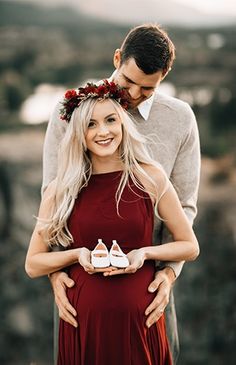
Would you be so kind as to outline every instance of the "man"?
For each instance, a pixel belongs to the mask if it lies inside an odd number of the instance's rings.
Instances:
[[[154,158],[161,163],[176,189],[180,200],[188,218],[192,223],[196,215],[196,204],[199,180],[200,164],[200,153],[198,133],[196,122],[193,112],[187,104],[177,99],[159,93],[157,89],[162,80],[166,77],[172,66],[175,56],[175,49],[173,44],[166,33],[156,25],[140,25],[129,32],[120,49],[115,50],[114,61],[115,71],[111,77],[114,82],[127,89],[130,99],[130,111],[133,115],[140,132],[155,139],[150,146]],[[146,326],[151,326],[163,313],[170,299],[170,304],[166,311],[168,321],[169,339],[175,361],[178,354],[178,341],[176,319],[173,298],[171,291],[172,285],[181,272],[183,263],[166,262],[159,265],[155,279],[147,289],[151,292],[156,292],[156,297],[146,310]],[[66,123],[60,120],[59,115],[59,104],[54,111],[48,126],[44,148],[44,167],[43,190],[56,175],[57,161],[57,149],[66,129]],[[75,309],[70,305],[66,296],[66,289],[75,285],[65,272],[58,272],[50,275],[50,276],[60,317],[73,325],[77,326]],[[158,233],[154,240],[157,244],[167,242],[170,238],[168,233],[160,222],[155,229]]]

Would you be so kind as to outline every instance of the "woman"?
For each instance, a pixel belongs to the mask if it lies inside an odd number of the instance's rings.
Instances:
[[[188,261],[196,259],[199,252],[198,243],[183,211],[174,189],[160,166],[151,159],[144,144],[144,140],[137,131],[125,109],[128,105],[124,90],[106,80],[102,85],[89,84],[83,89],[67,91],[61,112],[62,118],[69,123],[59,153],[59,165],[57,177],[48,187],[42,199],[38,220],[31,239],[26,259],[26,271],[31,278],[46,275],[66,267],[76,285],[68,291],[69,300],[77,311],[79,326],[75,328],[61,319],[59,333],[59,342],[58,365],[168,365],[172,363],[166,336],[164,314],[151,328],[146,328],[144,311],[153,298],[153,294],[147,292],[147,288],[155,273],[155,260],[166,261]],[[110,266],[98,269],[91,264],[91,253],[100,238],[110,250],[112,240],[116,240],[127,255],[129,262],[128,267],[121,269]],[[172,234],[174,241],[158,246],[152,246],[152,240],[154,213],[163,220]],[[50,252],[50,248],[55,245],[65,246],[66,250],[59,252]]]

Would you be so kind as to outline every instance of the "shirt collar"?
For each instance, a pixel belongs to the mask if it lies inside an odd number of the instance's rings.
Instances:
[[[153,103],[154,98],[154,94],[153,92],[152,96],[145,100],[140,104],[139,104],[137,108],[139,112],[143,118],[143,119],[147,121],[148,118],[150,113],[151,108]],[[115,73],[116,75],[116,69],[108,80],[110,83],[114,78]]]
[[[154,98],[154,92],[151,96],[140,104],[139,104],[137,108],[142,117],[147,121],[150,113]]]

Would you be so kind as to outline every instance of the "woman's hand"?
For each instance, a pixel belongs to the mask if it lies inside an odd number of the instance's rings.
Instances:
[[[94,270],[93,264],[92,266],[90,259],[91,261],[91,254],[90,250],[84,247],[80,248],[79,249],[78,260],[79,264],[83,267],[86,272],[88,272]]]
[[[91,263],[91,251],[84,247],[83,247],[79,249],[79,254],[78,261],[79,263],[84,269],[87,273],[92,274],[102,272],[102,273],[109,272],[116,269],[116,268],[109,266],[111,267],[103,268],[94,268],[94,267]]]
[[[134,273],[143,266],[145,259],[146,259],[145,254],[145,249],[143,248],[139,248],[141,249],[137,249],[130,251],[127,255],[130,265],[125,269],[126,274],[127,273]]]
[[[145,248],[139,248],[141,249],[137,249],[130,251],[127,255],[127,257],[129,261],[129,266],[125,268],[121,269],[112,267],[112,271],[108,272],[104,272],[104,276],[110,276],[122,274],[129,274],[134,273],[143,266],[145,259],[146,259]]]

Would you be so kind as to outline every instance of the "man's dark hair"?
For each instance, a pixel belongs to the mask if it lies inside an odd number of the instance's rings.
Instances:
[[[126,37],[121,47],[121,65],[127,61],[131,58],[134,58],[137,66],[146,74],[152,74],[159,71],[167,72],[171,67],[175,58],[175,47],[165,31],[158,26],[153,24],[146,24],[135,27],[131,30]]]

